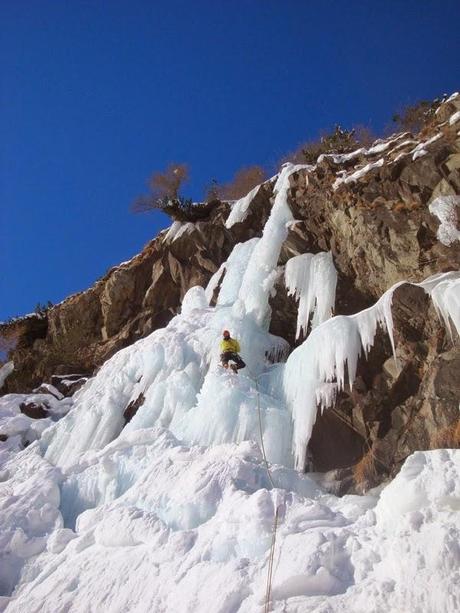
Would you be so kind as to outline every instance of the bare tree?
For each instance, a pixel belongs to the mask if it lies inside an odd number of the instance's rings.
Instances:
[[[232,181],[218,188],[218,193],[221,199],[228,200],[235,200],[244,196],[257,185],[265,181],[267,179],[265,170],[261,166],[253,165],[254,166],[245,167],[237,171]]]
[[[188,165],[183,163],[171,163],[163,172],[154,172],[148,181],[150,190],[149,194],[137,198],[133,203],[132,207],[135,212],[143,212],[156,209],[165,210],[168,206],[173,208],[192,204],[190,200],[183,198],[180,194],[180,189],[189,177]]]
[[[392,116],[392,121],[398,129],[411,132],[413,134],[417,133],[434,118],[436,109],[439,105],[440,100],[438,98],[433,101],[421,100],[414,104],[406,106]]]

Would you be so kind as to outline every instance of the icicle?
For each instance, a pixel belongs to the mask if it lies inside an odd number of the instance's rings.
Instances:
[[[431,277],[419,284],[431,297],[436,310],[439,316],[443,321],[453,340],[452,322],[459,336],[460,334],[460,273],[456,272],[449,272],[435,275]]]
[[[335,400],[336,393],[345,387],[345,364],[348,376],[347,381],[351,388],[356,375],[357,362],[362,352],[367,353],[373,345],[378,326],[387,331],[396,360],[396,351],[393,332],[393,321],[391,307],[394,290],[405,282],[399,282],[382,295],[375,305],[354,315],[333,317],[314,329],[308,338],[289,356],[283,372],[283,387],[287,404],[292,413],[294,423],[293,448],[297,468],[302,469],[305,461],[306,448],[316,418],[317,406],[321,405],[322,409],[330,407]],[[447,329],[452,332],[451,321],[460,334],[460,272],[450,272],[436,275],[417,285],[431,295],[434,304]]]
[[[322,323],[331,316],[335,301],[335,294],[337,279],[337,273],[334,266],[331,252],[315,254],[303,254],[292,258],[287,262],[285,270],[285,281],[289,295],[294,295],[299,302],[296,337],[297,339],[302,332],[306,334],[310,317],[313,313],[312,328]]]

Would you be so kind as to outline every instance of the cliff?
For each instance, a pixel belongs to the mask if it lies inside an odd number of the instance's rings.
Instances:
[[[314,166],[300,167],[289,175],[288,203],[294,218],[278,259],[279,273],[272,290],[270,331],[286,340],[292,349],[302,343],[303,337],[296,339],[298,309],[295,299],[289,295],[281,274],[286,263],[294,257],[306,253],[330,252],[338,275],[334,315],[349,315],[370,307],[391,285],[406,281],[394,291],[392,303],[396,357],[394,361],[390,341],[382,330],[367,357],[361,355],[354,387],[339,392],[335,405],[317,418],[309,444],[308,470],[334,471],[335,487],[341,492],[357,486],[368,488],[397,471],[403,461],[413,450],[458,445],[458,419],[460,351],[455,330],[450,333],[423,288],[413,285],[439,272],[458,271],[460,259],[460,242],[455,239],[455,223],[460,191],[460,95],[441,103],[433,121],[418,134],[396,134],[352,153],[320,156]],[[19,341],[11,356],[16,368],[6,381],[3,392],[27,392],[54,374],[80,373],[90,375],[120,349],[166,325],[179,310],[186,291],[196,285],[205,286],[229,256],[235,244],[261,236],[272,207],[274,180],[269,180],[236,204],[221,203],[211,211],[208,219],[195,222],[176,222],[152,241],[133,259],[112,269],[89,290],[70,297],[42,314],[0,326],[0,334],[18,333]],[[215,280],[213,301],[217,298],[225,273],[223,269]],[[439,197],[452,206],[444,215],[439,208]]]

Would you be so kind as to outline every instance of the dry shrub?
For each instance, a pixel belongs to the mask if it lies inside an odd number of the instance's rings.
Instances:
[[[457,419],[456,421],[438,431],[433,437],[431,443],[431,449],[448,448],[455,449],[460,448],[460,419]]]
[[[185,164],[171,164],[162,172],[157,172],[152,175],[148,182],[150,190],[149,194],[137,198],[132,205],[133,212],[146,212],[154,210],[160,210],[174,220],[184,222],[188,221],[193,222],[200,220],[209,218],[210,213],[218,203],[216,199],[203,203],[194,203],[191,198],[186,198],[180,194],[180,190],[183,184],[188,180],[189,176],[188,166]]]
[[[395,124],[398,130],[407,131],[413,134],[420,132],[422,128],[432,123],[435,117],[435,112],[439,105],[440,101],[438,98],[433,101],[421,100],[412,105],[405,106],[392,116],[393,128]]]
[[[355,484],[358,488],[363,490],[373,486],[377,478],[378,474],[374,452],[372,446],[357,464],[353,468],[353,476]]]
[[[27,328],[26,324],[18,322],[12,325],[7,325],[3,327],[0,333],[0,354],[8,354],[15,349],[19,342],[26,332]]]
[[[340,126],[336,125],[333,131],[321,133],[320,138],[306,142],[292,152],[283,157],[279,164],[290,162],[296,164],[315,164],[319,156],[323,154],[339,154],[348,153],[362,147],[368,147],[375,141],[376,137],[369,127],[362,125],[357,125],[350,130],[344,129]]]
[[[145,212],[153,210],[161,210],[169,214],[168,209],[186,209],[192,206],[192,201],[183,197],[178,193],[181,187],[188,179],[189,174],[187,165],[172,163],[164,171],[153,173],[148,182],[150,193],[139,197],[133,202],[132,206],[133,212]]]
[[[225,200],[236,200],[243,197],[249,193],[252,189],[266,180],[266,171],[260,166],[254,165],[240,169],[236,172],[233,179],[228,183],[221,186],[217,186],[216,192],[220,199]]]
[[[359,124],[353,127],[354,136],[357,143],[360,147],[369,147],[377,140],[377,136],[370,127],[362,124]]]
[[[172,163],[162,172],[157,172],[153,173],[148,182],[149,187],[151,191],[152,196],[156,198],[168,197],[172,199],[178,198],[180,187],[189,179],[189,173],[188,166],[183,163]]]

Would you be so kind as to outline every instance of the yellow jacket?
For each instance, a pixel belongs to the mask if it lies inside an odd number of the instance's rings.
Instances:
[[[240,350],[240,346],[237,340],[236,339],[228,338],[230,339],[225,339],[221,341],[220,346],[221,352],[223,353],[227,352],[238,353]]]

